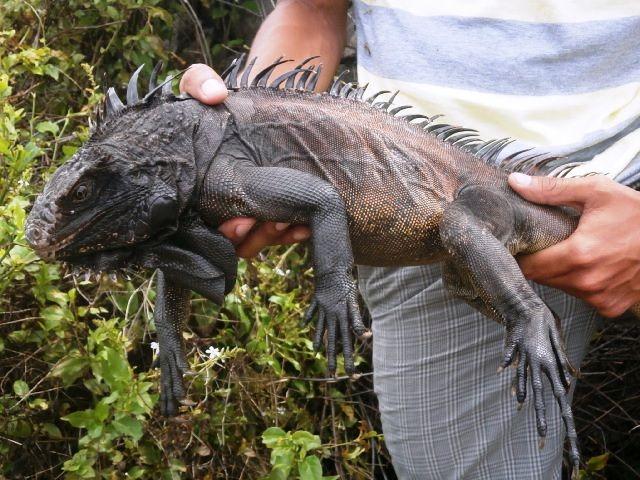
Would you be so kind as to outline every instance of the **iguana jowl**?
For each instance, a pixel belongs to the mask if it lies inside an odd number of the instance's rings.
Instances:
[[[573,418],[566,394],[570,370],[554,315],[528,285],[512,255],[538,251],[567,237],[577,226],[577,217],[562,209],[532,205],[518,196],[506,185],[507,170],[545,163],[521,152],[506,159],[501,169],[491,165],[508,140],[481,142],[474,131],[437,123],[422,115],[397,116],[406,106],[393,106],[394,96],[384,101],[379,93],[363,101],[364,89],[337,80],[329,93],[312,93],[321,69],[307,66],[309,60],[269,83],[268,78],[281,59],[249,80],[252,63],[240,74],[241,61],[235,61],[225,75],[230,94],[222,106],[205,106],[189,97],[173,97],[169,81],[157,87],[153,73],[149,93],[140,100],[137,91],[138,68],[129,83],[126,107],[110,88],[100,122],[87,143],[53,175],[28,216],[26,236],[39,255],[98,270],[112,270],[131,265],[158,268],[158,297],[155,314],[160,350],[162,413],[174,414],[183,395],[182,375],[188,368],[182,345],[182,323],[188,314],[188,293],[191,289],[218,303],[233,286],[237,261],[232,244],[214,230],[217,225],[231,217],[248,216],[261,220],[308,224],[312,230],[315,295],[308,317],[317,315],[316,348],[326,334],[329,370],[336,370],[336,340],[341,339],[347,372],[353,372],[351,329],[359,336],[367,333],[358,310],[352,272],[353,263],[383,266],[444,262],[445,282],[452,292],[506,326],[503,368],[519,358],[516,376],[517,401],[525,401],[528,373],[531,377],[539,435],[546,435],[542,376],[548,377],[566,424],[573,465],[579,462]]]

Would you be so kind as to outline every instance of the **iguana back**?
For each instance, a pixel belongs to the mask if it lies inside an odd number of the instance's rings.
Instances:
[[[465,141],[477,137],[472,130],[436,123],[421,115],[410,117],[396,116],[392,102],[374,103],[325,93],[255,87],[231,91],[224,105],[231,115],[236,136],[252,148],[243,149],[245,160],[261,167],[285,167],[312,174],[330,183],[343,200],[347,212],[350,238],[356,263],[377,266],[426,264],[444,258],[438,226],[446,205],[453,201],[459,189],[467,185],[481,186],[498,190],[513,202],[532,212],[532,216],[538,216],[545,231],[539,231],[538,241],[526,243],[526,252],[538,250],[566,238],[575,227],[575,219],[554,208],[535,206],[519,198],[507,187],[507,169],[489,164],[489,157],[494,158],[507,141],[495,142],[484,158],[464,149]],[[247,212],[225,210],[219,202],[208,201],[205,179],[204,195],[200,199],[203,218],[219,222]],[[490,142],[481,142],[479,150]],[[515,245],[512,253],[519,253]]]

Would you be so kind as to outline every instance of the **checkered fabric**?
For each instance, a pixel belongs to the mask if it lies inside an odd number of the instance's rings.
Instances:
[[[373,318],[373,358],[375,391],[378,397],[384,435],[397,475],[401,480],[452,479],[560,479],[565,431],[558,407],[549,387],[545,389],[548,429],[545,448],[539,449],[532,398],[530,391],[522,411],[518,411],[511,393],[511,384],[515,371],[509,369],[500,374],[495,373],[502,354],[504,328],[449,294],[443,285],[440,264],[423,267],[389,268],[359,267],[359,285]],[[596,312],[584,303],[559,291],[534,284],[534,289],[561,318],[569,357],[576,368],[580,365],[595,326]]]

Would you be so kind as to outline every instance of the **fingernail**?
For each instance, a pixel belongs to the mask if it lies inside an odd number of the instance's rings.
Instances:
[[[286,229],[289,225],[289,223],[277,222],[274,227],[276,231],[282,231]]]
[[[530,186],[533,180],[531,176],[519,172],[515,172],[510,175],[511,179],[516,183],[523,186]]]
[[[300,241],[305,240],[310,237],[309,236],[308,233],[307,233],[303,231],[297,231],[293,233],[293,239],[296,241]]]
[[[209,98],[217,96],[221,94],[227,88],[218,81],[212,78],[211,78],[204,81],[201,85],[201,90],[204,95]]]
[[[241,239],[245,237],[251,228],[253,226],[249,224],[239,224],[235,229],[235,234],[237,237]]]

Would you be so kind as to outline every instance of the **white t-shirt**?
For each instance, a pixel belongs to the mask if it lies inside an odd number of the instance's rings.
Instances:
[[[455,0],[451,1],[419,0],[354,0],[354,12],[358,37],[359,83],[370,83],[372,90],[400,90],[398,104],[409,103],[425,114],[444,114],[446,122],[478,129],[485,138],[511,137],[520,140],[504,153],[533,146],[542,151],[565,155],[576,160],[594,159],[586,168],[615,176],[640,153],[640,0]],[[572,173],[581,174],[580,167]]]

